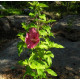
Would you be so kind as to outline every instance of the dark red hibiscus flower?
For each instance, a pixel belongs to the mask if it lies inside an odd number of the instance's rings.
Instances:
[[[40,41],[39,37],[39,33],[37,32],[36,28],[30,28],[29,33],[26,33],[26,36],[25,41],[27,45],[27,48],[31,49],[35,47],[39,42]]]

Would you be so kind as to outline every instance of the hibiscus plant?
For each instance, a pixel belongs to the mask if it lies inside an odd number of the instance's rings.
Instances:
[[[42,78],[40,79],[45,78],[47,78],[47,74],[46,76],[47,73],[53,76],[57,76],[57,74],[51,69],[50,68],[52,64],[52,58],[54,58],[54,57],[53,53],[48,49],[53,48],[63,48],[63,46],[59,44],[52,42],[49,38],[50,36],[54,37],[52,31],[51,33],[51,28],[48,23],[54,22],[57,20],[46,20],[46,15],[42,13],[43,9],[43,8],[48,7],[46,4],[40,3],[37,1],[32,1],[34,2],[29,2],[30,6],[31,4],[30,9],[33,11],[29,13],[29,16],[33,18],[34,19],[31,23],[27,25],[24,23],[22,23],[22,28],[26,29],[25,30],[25,33],[18,33],[18,35],[21,40],[18,44],[17,46],[18,48],[18,55],[20,56],[21,53],[26,49],[27,49],[27,54],[29,54],[29,57],[26,57],[26,59],[18,61],[20,62],[18,63],[26,67],[26,71],[23,77],[24,78],[27,76],[25,75],[29,75],[33,77],[34,78],[40,78],[38,79]]]

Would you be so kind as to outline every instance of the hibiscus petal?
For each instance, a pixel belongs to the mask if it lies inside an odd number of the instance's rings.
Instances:
[[[29,37],[29,33],[26,33],[25,44],[27,39]]]
[[[36,28],[30,28],[29,32],[33,33],[37,33]]]
[[[27,48],[31,49],[32,48],[33,48],[39,43],[40,39],[39,38],[39,34],[36,30],[36,28],[31,28],[29,31],[29,33],[26,33],[26,36],[25,41],[27,45]]]

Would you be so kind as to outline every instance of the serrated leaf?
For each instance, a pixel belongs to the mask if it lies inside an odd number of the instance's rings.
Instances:
[[[37,74],[38,72],[39,79],[46,78],[46,72],[45,74],[44,69],[37,69]]]
[[[49,6],[43,3],[39,3],[39,5],[38,6],[43,7],[47,7]]]
[[[43,75],[44,69],[37,69],[38,76],[39,75]]]
[[[65,47],[61,45],[53,42],[50,42],[51,44],[50,43],[51,47],[56,48],[63,48]]]
[[[31,56],[29,57],[29,61],[30,61],[34,58],[35,54],[35,53],[32,52]]]
[[[49,35],[48,34],[47,31],[43,30],[39,30],[39,34],[45,36]]]
[[[43,20],[40,20],[39,18],[39,21],[45,23],[47,21]]]
[[[27,48],[27,46],[25,42],[23,46],[25,48]]]
[[[30,12],[29,15],[29,16],[34,17],[35,17],[35,14]]]
[[[39,48],[44,49],[48,49],[48,46],[44,44],[40,44],[39,47]]]
[[[27,27],[30,28],[34,27],[37,28],[37,25],[32,22],[33,23],[28,24]]]
[[[44,29],[48,30],[46,31],[51,30],[51,27],[49,26],[45,26]]]
[[[23,41],[25,42],[25,37],[21,35],[19,38]]]
[[[48,32],[48,36],[50,33],[51,27],[49,26],[45,26],[42,28]]]
[[[49,74],[53,76],[57,76],[57,75],[54,71],[50,69],[46,69],[46,70]]]
[[[51,51],[47,51],[46,54],[50,57],[54,58],[54,56],[52,52]]]
[[[25,59],[25,61],[22,60],[18,61],[19,64],[25,66],[28,64],[28,59]]]
[[[39,2],[35,1],[32,1],[34,2],[28,2],[29,4],[33,6],[37,4]]]
[[[44,58],[47,62],[49,66],[52,64],[52,58],[54,58],[54,55],[51,53],[47,53],[49,54],[45,54],[44,57]]]
[[[31,9],[33,9],[33,7],[28,7]]]
[[[28,26],[27,28],[26,23],[22,23],[22,28],[24,28],[27,32],[27,30]]]
[[[20,56],[20,55],[23,51],[23,46],[24,42],[18,42],[17,46],[18,50],[18,56]]]
[[[23,36],[25,34],[20,32],[16,35],[19,36]]]
[[[26,43],[25,43],[21,41],[22,42],[18,42],[17,46],[18,50],[18,56],[20,56],[20,55],[23,51],[23,49],[27,48],[27,47]]]
[[[34,77],[34,79],[38,78],[38,74],[37,76],[35,71],[32,71],[32,73],[30,75]]]
[[[41,22],[45,23],[49,23],[56,22],[56,20],[47,20],[49,21],[42,20],[38,20]]]
[[[51,32],[50,32],[49,36],[51,36],[55,38],[54,34]]]
[[[46,69],[44,68],[48,67],[47,63],[43,61],[36,60],[32,60],[29,66],[31,67],[29,68],[36,69]]]
[[[46,17],[44,13],[43,15],[40,15],[39,17],[44,20],[46,21]]]
[[[52,63],[52,58],[50,57],[48,57],[47,60],[49,67]]]
[[[23,77],[23,80],[25,78],[27,74],[30,75],[32,74],[32,69],[28,66],[26,66],[26,71]]]
[[[19,38],[23,41],[25,41],[25,39],[24,34],[26,33],[22,33],[20,32],[16,35],[20,37]]]

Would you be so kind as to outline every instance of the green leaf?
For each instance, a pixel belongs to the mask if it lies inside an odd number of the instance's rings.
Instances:
[[[57,76],[57,75],[54,71],[50,69],[46,69],[46,70],[49,74],[53,76]]]
[[[44,20],[46,21],[46,17],[44,13],[43,15],[40,15],[39,17]]]
[[[29,4],[33,6],[34,4],[35,6],[35,1],[33,2],[28,2]]]
[[[35,22],[38,21],[38,18],[35,18],[34,20]]]
[[[25,42],[23,45],[24,48],[27,48],[27,44]]]
[[[34,77],[34,79],[38,78],[38,75],[36,75],[36,71],[32,71],[32,73],[30,75]]]
[[[50,51],[46,51],[46,54],[43,56],[44,58],[47,62],[49,66],[52,64],[52,58],[54,58],[54,56],[52,52]]]
[[[56,22],[56,20],[47,20],[49,21],[42,20],[38,20],[41,22],[45,23],[49,23]]]
[[[26,71],[23,77],[23,80],[25,78],[28,73]]]
[[[27,27],[30,28],[34,27],[37,28],[37,25],[32,22],[33,23],[28,24]]]
[[[55,38],[54,34],[51,32],[50,32],[49,36],[53,36]]]
[[[43,3],[39,3],[39,5],[37,6],[44,7],[49,7],[47,5]]]
[[[33,60],[34,57],[35,59],[35,53],[32,52],[32,53],[29,58],[29,61]]]
[[[26,76],[27,75],[31,75],[33,73],[31,68],[28,66],[26,66],[26,71],[23,77],[24,79]]]
[[[22,23],[22,28],[24,28],[27,32],[28,26],[27,28],[26,23]]]
[[[46,54],[50,57],[54,58],[54,56],[52,52],[50,51],[46,51]]]
[[[49,26],[45,26],[45,25],[41,27],[45,30],[46,30],[49,36],[53,36],[55,39],[55,37],[51,31],[51,27]]]
[[[38,76],[39,75],[43,75],[44,69],[37,69]]]
[[[47,31],[43,30],[39,30],[39,34],[45,36],[49,35],[48,34]]]
[[[20,56],[20,55],[23,51],[23,46],[24,42],[18,42],[17,46],[18,50],[18,56]]]
[[[61,45],[53,42],[50,42],[50,46],[54,48],[63,48],[65,47]]]
[[[31,6],[28,8],[33,9],[35,9]]]
[[[29,16],[34,17],[35,17],[35,14],[33,13],[29,13]]]
[[[25,34],[20,32],[16,35],[19,36],[23,36]]]
[[[47,60],[49,66],[51,66],[52,62],[52,58],[50,57],[48,57]]]
[[[28,59],[25,59],[25,61],[22,60],[18,61],[19,64],[24,66],[28,65]]]
[[[44,44],[40,44],[39,47],[39,48],[44,49],[48,49],[48,46]]]
[[[31,23],[27,25],[25,24],[27,23],[22,23],[22,28],[23,28],[28,32],[31,24],[33,23]]]
[[[23,41],[25,42],[25,37],[21,35],[19,38]]]
[[[40,22],[45,23],[47,21],[39,19]]]
[[[42,77],[45,78],[47,78],[46,73],[43,73]]]
[[[20,37],[19,38],[23,41],[25,41],[25,39],[24,34],[26,33],[22,33],[20,32],[16,35]]]
[[[37,74],[38,72],[39,79],[46,78],[46,72],[45,74],[44,69],[37,69]]]
[[[47,63],[43,61],[37,60],[33,60],[29,63],[30,65],[29,64],[30,68],[35,69],[46,69],[44,68],[48,67]]]
[[[18,56],[20,56],[20,55],[23,51],[26,47],[27,48],[26,42],[25,44],[22,40],[20,43],[19,41],[17,45],[18,51]]]
[[[42,28],[48,32],[48,34],[50,34],[51,27],[49,26],[45,26]]]

